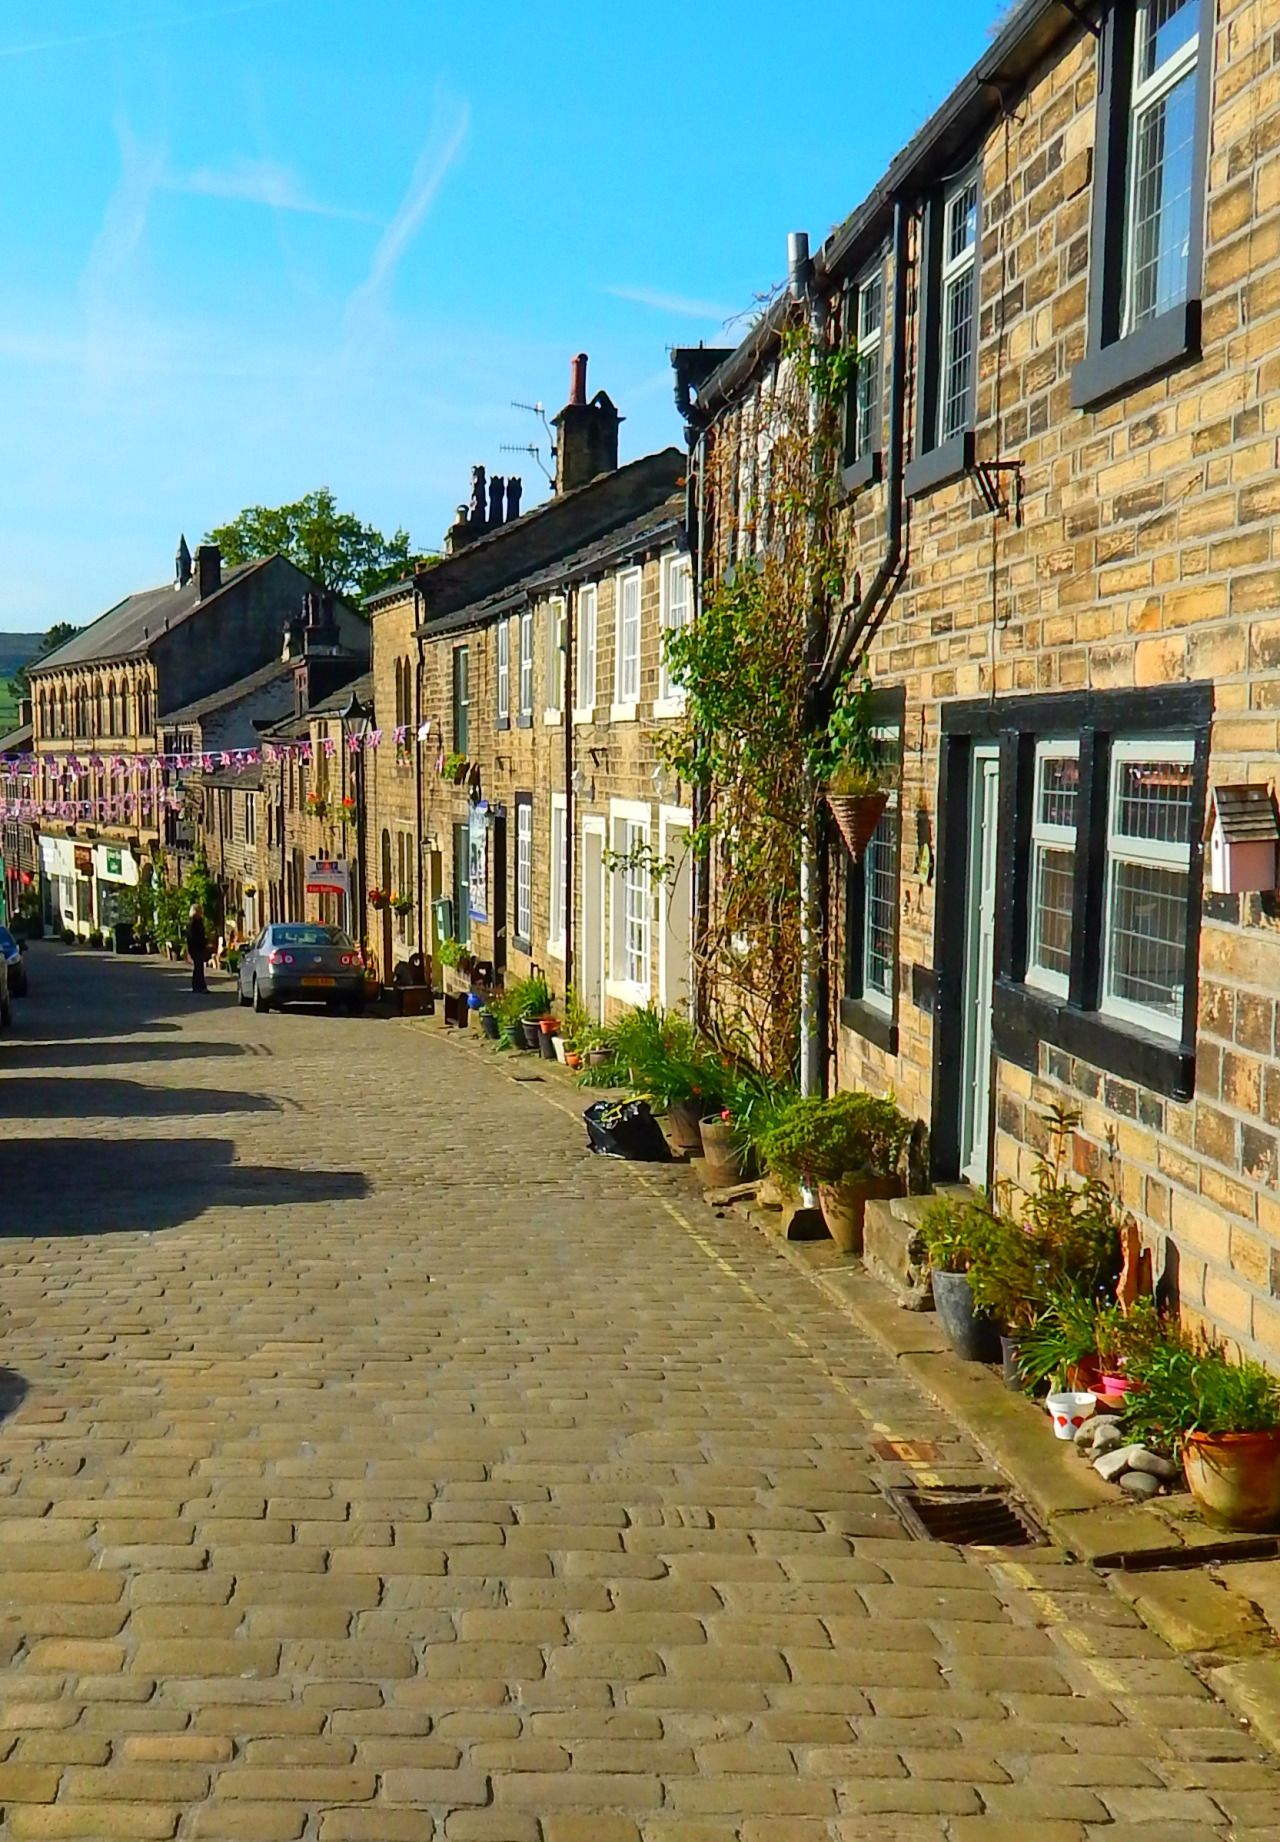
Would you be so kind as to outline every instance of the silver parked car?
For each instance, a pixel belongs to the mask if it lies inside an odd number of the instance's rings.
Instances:
[[[278,923],[267,926],[255,942],[244,950],[238,969],[238,1001],[262,1013],[287,1001],[342,1002],[354,1013],[364,1008],[364,971],[359,952],[351,938],[342,929],[318,923]]]

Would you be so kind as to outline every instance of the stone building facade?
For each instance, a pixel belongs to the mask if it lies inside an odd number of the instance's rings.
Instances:
[[[855,595],[846,665],[873,678],[882,728],[901,764],[894,800],[861,867],[834,856],[828,929],[829,1049],[841,1082],[891,1090],[927,1125],[934,1177],[1028,1180],[1054,1104],[1079,1114],[1073,1153],[1079,1171],[1111,1171],[1182,1308],[1245,1347],[1280,1354],[1280,940],[1274,867],[1239,880],[1216,794],[1249,787],[1273,831],[1280,688],[1280,492],[1275,481],[1280,410],[1280,7],[1272,0],[1110,0],[1095,29],[1072,8],[1032,0],[1013,13],[974,69],[797,279],[833,342],[857,343],[839,515]],[[695,462],[758,406],[777,361],[783,303],[696,394]],[[1226,869],[1212,886],[1207,836]]]

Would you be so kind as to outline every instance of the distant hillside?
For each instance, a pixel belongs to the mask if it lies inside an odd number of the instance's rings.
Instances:
[[[35,657],[43,642],[43,633],[16,633],[0,631],[0,685],[6,684],[20,667]]]

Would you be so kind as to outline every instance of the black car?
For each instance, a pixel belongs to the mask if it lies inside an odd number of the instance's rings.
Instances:
[[[8,988],[10,996],[26,996],[28,988],[28,981],[25,958],[25,943],[19,944],[7,928],[0,926],[0,954],[6,962],[8,970]]]
[[[238,994],[241,1005],[251,1004],[260,1012],[293,1000],[327,1002],[341,1001],[353,1012],[364,1007],[364,970],[360,954],[351,937],[339,928],[317,923],[277,923],[266,927],[256,941],[244,951],[238,970]]]

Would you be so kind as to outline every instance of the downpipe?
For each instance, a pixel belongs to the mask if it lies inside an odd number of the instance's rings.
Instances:
[[[800,921],[799,1086],[803,1097],[821,1097],[825,1089],[825,1049],[821,1002],[822,984],[821,954],[823,940],[817,790],[811,766],[805,762],[805,816],[800,843],[799,882]],[[820,347],[825,332],[822,304],[814,285],[807,232],[791,232],[788,241],[788,288],[792,300],[806,309],[815,350]],[[812,586],[806,621],[806,662],[808,683],[814,686],[821,669],[826,642],[822,610]],[[816,454],[821,408],[817,383],[811,381],[807,408],[810,455]],[[806,698],[806,734],[815,734],[817,712],[812,694]],[[810,513],[809,532],[810,557],[817,548],[816,513]],[[813,1201],[806,1193],[805,1201],[810,1207]]]

